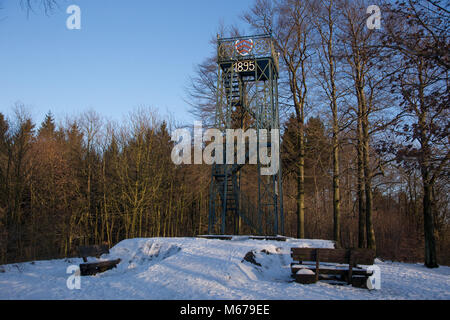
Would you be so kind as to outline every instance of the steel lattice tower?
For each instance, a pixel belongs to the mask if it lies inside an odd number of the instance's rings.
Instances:
[[[253,36],[228,38],[217,38],[217,53],[218,72],[217,91],[217,99],[215,119],[215,126],[225,135],[226,129],[256,129],[259,148],[260,140],[260,130],[264,129],[268,132],[273,129],[279,129],[278,84],[278,75],[279,71],[278,56],[274,49],[272,38],[270,34]],[[243,174],[243,164],[213,164],[211,175],[208,230],[209,234],[239,234],[244,223],[248,231],[261,235],[271,235],[284,234],[284,226],[281,165],[281,160],[278,152],[279,167],[276,173],[270,176],[265,176],[261,174],[262,163],[258,152],[256,165],[246,165],[251,172]],[[257,182],[257,195],[252,198],[247,197],[241,190],[242,181],[249,175]],[[250,156],[246,153],[246,160]]]

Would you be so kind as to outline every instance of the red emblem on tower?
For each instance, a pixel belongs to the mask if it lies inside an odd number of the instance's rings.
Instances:
[[[237,40],[235,43],[235,48],[238,53],[242,56],[246,56],[252,51],[253,47],[253,40],[249,39],[245,39],[247,40]]]

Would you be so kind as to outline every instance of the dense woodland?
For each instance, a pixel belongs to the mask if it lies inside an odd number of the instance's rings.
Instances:
[[[379,4],[382,14],[382,29],[370,29],[366,26],[368,1],[284,0],[275,1],[257,0],[241,17],[253,33],[272,32],[276,49],[280,54],[280,107],[282,111],[282,146],[285,235],[302,238],[333,239],[340,247],[373,247],[381,258],[403,261],[423,261],[429,267],[450,263],[449,148],[449,29],[450,13],[441,1],[391,1]],[[210,167],[206,165],[173,165],[171,133],[178,125],[149,108],[138,108],[121,123],[113,123],[91,109],[72,118],[56,119],[50,111],[42,123],[35,123],[20,103],[0,115],[0,263],[73,256],[80,244],[116,243],[126,238],[194,236],[207,233]],[[192,76],[186,94],[192,113],[207,125],[213,125],[217,66],[213,57],[206,57]],[[236,28],[222,28],[221,36],[243,34]]]

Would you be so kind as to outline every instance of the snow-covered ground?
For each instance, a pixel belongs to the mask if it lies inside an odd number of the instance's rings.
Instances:
[[[302,247],[333,248],[333,242],[322,240],[307,240],[289,239],[285,242],[253,240],[243,237],[234,237],[231,241],[195,238],[160,238],[124,240],[112,248],[110,255],[103,255],[100,259],[122,258],[122,262],[116,268],[95,276],[81,277],[81,288],[72,290],[67,288],[67,279],[72,275],[67,273],[68,266],[82,264],[81,258],[29,262],[0,266],[0,299],[185,299],[189,300],[228,299],[262,300],[285,299],[450,299],[450,267],[441,267],[437,269],[428,269],[419,264],[411,264],[375,261],[381,269],[382,289],[370,291],[345,285],[340,286],[319,282],[315,284],[303,285],[292,281],[290,270],[290,247]],[[258,266],[242,259],[249,251],[253,251]]]

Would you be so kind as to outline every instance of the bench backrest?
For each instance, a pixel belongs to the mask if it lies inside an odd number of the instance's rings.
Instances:
[[[352,265],[360,264],[365,265],[373,265],[375,257],[375,251],[370,249],[343,249],[301,248],[291,248],[291,255],[294,261],[317,261],[317,253],[320,262],[341,263],[350,264],[350,258]]]
[[[78,247],[79,256],[84,258],[89,257],[100,257],[102,254],[109,253],[109,250],[108,245],[94,245],[92,246],[82,246]]]

